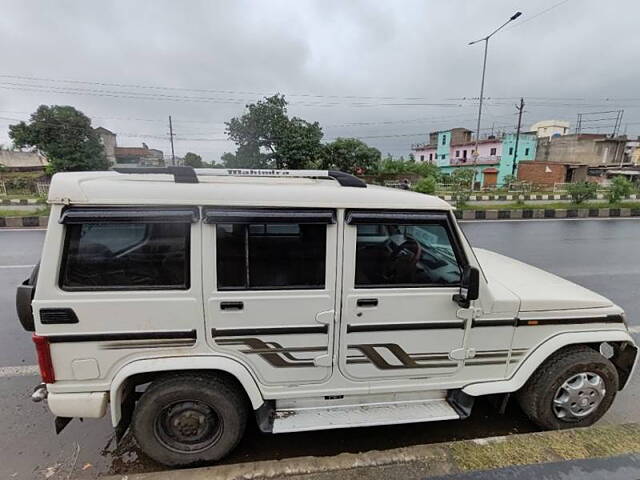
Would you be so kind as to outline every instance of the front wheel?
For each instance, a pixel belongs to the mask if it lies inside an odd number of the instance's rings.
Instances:
[[[612,363],[598,352],[586,346],[574,346],[558,351],[541,365],[518,394],[520,406],[530,419],[540,426],[547,429],[559,429],[590,426],[603,416],[612,404],[618,390],[618,374]]]
[[[168,376],[153,382],[141,397],[135,408],[132,424],[133,433],[145,454],[162,464],[169,466],[184,466],[196,463],[219,460],[233,449],[241,439],[245,428],[247,416],[247,404],[243,394],[235,384],[223,377],[191,374],[178,376]]]

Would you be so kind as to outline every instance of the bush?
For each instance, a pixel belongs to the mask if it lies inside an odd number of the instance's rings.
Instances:
[[[578,182],[567,185],[567,193],[571,196],[573,203],[577,204],[581,204],[587,200],[596,198],[597,184],[592,182]]]
[[[432,195],[435,194],[437,182],[435,178],[431,176],[429,176],[421,179],[414,185],[413,190],[420,193]]]
[[[629,196],[633,191],[633,183],[625,177],[621,176],[617,176],[612,179],[607,195],[609,203],[617,203],[622,199]]]
[[[465,168],[459,168],[452,173],[451,180],[454,200],[455,199],[457,207],[464,207],[469,198],[475,176],[475,172],[473,169]]]

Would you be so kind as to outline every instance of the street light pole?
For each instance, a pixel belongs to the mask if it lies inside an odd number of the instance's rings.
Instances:
[[[483,67],[482,71],[481,84],[476,132],[475,147],[473,156],[474,158],[474,175],[473,184],[475,184],[475,165],[480,152],[478,151],[479,145],[479,141],[481,121],[484,88],[486,68],[489,39],[508,24],[522,15],[522,13],[518,11],[513,15],[503,24],[487,36],[475,41],[469,42],[469,45],[473,45],[482,41],[484,41],[485,46],[484,51]]]

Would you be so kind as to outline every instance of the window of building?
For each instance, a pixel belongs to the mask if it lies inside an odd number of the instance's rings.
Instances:
[[[467,150],[463,150],[463,158],[466,159],[467,157]]]
[[[440,224],[408,225],[376,224],[378,225],[362,224],[357,226],[356,269],[355,286],[363,288],[372,287],[390,287],[450,286],[459,284],[461,270],[446,227]]]
[[[84,223],[67,225],[65,245],[60,276],[60,286],[65,290],[110,290],[189,289],[189,263],[190,223],[130,223],[126,224],[114,223]]]
[[[509,150],[509,155],[513,155],[513,151],[514,151],[513,147],[510,147]]]
[[[457,159],[460,155],[460,151],[458,150],[457,151],[456,149],[455,156]]]
[[[424,162],[424,157],[425,159],[424,155],[420,155],[420,161],[423,162]]]
[[[444,159],[442,160],[446,159],[446,154],[442,154],[441,157],[441,159]]]
[[[219,290],[272,289],[320,289],[325,287],[326,242],[326,225],[319,224],[278,223],[280,224],[216,224],[217,285]]]
[[[429,161],[432,161],[433,159],[433,155],[431,152],[429,155]]]
[[[490,154],[491,156],[495,156],[497,153],[497,148],[491,148],[490,150]]]
[[[525,151],[525,156],[528,156],[529,154],[530,149],[528,148],[526,148]]]
[[[443,135],[442,138],[442,145],[446,145],[446,135]]]

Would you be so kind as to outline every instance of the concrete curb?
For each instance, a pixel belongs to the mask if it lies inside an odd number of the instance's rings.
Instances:
[[[529,201],[542,200],[547,201],[570,200],[571,196],[565,193],[560,194],[534,194],[528,193],[526,194],[510,193],[508,194],[485,194],[469,195],[469,201],[515,201],[519,198],[525,201]],[[454,201],[453,195],[449,194],[439,194],[438,197],[446,201]],[[635,193],[624,198],[628,200],[637,200],[640,196]],[[597,193],[595,200],[602,200],[606,199],[606,195],[601,193]]]
[[[530,208],[516,209],[496,209],[474,210],[470,209],[460,210],[455,210],[456,219],[464,220],[501,220],[524,219],[543,219],[587,218],[592,217],[599,218],[640,217],[640,208],[590,208],[547,209],[534,209]]]
[[[47,227],[49,216],[24,216],[22,217],[0,217],[0,228],[18,228],[41,227]]]
[[[628,424],[535,433],[407,447],[382,451],[374,451],[356,454],[346,453],[330,457],[302,457],[283,460],[266,461],[149,473],[120,475],[109,477],[105,480],[210,480],[214,479],[243,480],[271,479],[293,477],[297,480],[340,478],[344,480],[371,477],[366,473],[376,471],[380,476],[380,469],[393,468],[397,473],[391,477],[384,475],[378,478],[419,478],[481,470],[489,470],[508,466],[614,456],[640,452],[640,425]]]
[[[35,198],[25,199],[12,199],[2,198],[4,199],[0,199],[0,205],[4,206],[8,205],[12,206],[27,205],[34,205],[38,204],[39,200]]]

